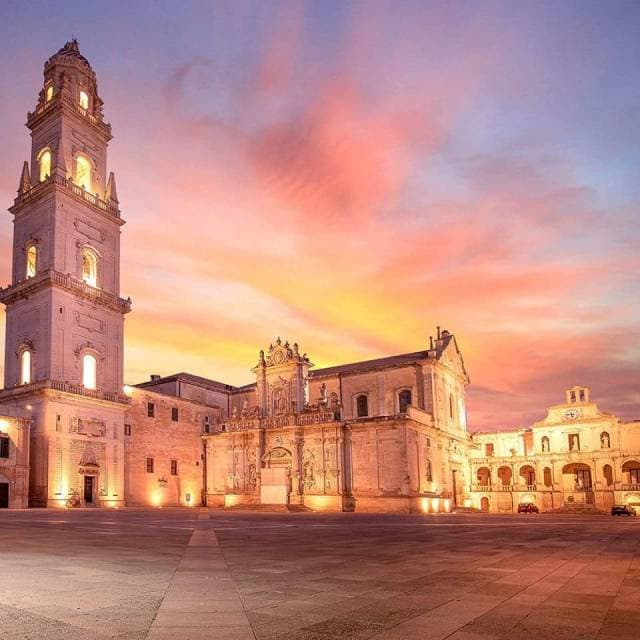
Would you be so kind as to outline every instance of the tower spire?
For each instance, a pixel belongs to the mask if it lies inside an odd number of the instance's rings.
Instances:
[[[23,194],[29,191],[31,188],[29,165],[26,160],[23,164],[19,185],[18,192],[19,194]]]

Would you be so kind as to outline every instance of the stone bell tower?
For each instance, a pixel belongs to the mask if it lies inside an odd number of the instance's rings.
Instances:
[[[31,160],[24,163],[14,204],[10,210],[14,217],[12,283],[0,291],[0,301],[6,305],[5,389],[0,394],[0,403],[28,412],[33,420],[31,456],[30,504],[35,505],[64,506],[68,499],[88,505],[117,505],[123,502],[123,425],[127,400],[123,393],[123,338],[124,316],[130,309],[130,301],[119,297],[120,228],[124,223],[120,215],[114,175],[107,176],[107,146],[112,137],[110,124],[104,122],[95,73],[73,39],[47,61],[44,68],[44,82],[34,111],[26,116],[32,139]]]

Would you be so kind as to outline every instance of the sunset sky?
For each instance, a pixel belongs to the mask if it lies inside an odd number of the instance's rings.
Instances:
[[[258,352],[279,335],[298,342],[317,367],[423,349],[438,324],[456,334],[472,381],[467,393],[470,429],[494,429],[526,425],[545,416],[545,406],[562,401],[564,389],[575,384],[589,385],[601,408],[628,418],[640,418],[640,2],[329,2],[157,2],[59,3],[3,0],[0,7],[0,203],[4,209],[13,203],[22,163],[30,154],[25,112],[34,108],[45,60],[74,35],[97,74],[106,119],[114,126],[109,168],[115,172],[125,225],[122,238],[122,294],[133,298],[133,312],[127,317],[125,379],[130,383],[183,370],[234,384],[249,383]],[[0,283],[8,283],[12,227],[10,214],[0,217]]]

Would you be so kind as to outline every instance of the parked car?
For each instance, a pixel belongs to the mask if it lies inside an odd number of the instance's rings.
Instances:
[[[535,504],[531,503],[518,503],[518,513],[539,513],[539,508]]]
[[[620,515],[635,516],[636,512],[634,508],[628,505],[614,505],[611,509],[611,515],[613,516]]]

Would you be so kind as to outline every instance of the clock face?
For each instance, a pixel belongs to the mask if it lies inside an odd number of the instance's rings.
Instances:
[[[571,408],[565,411],[565,418],[570,419],[568,420],[573,420],[577,419],[580,415],[579,409]]]

